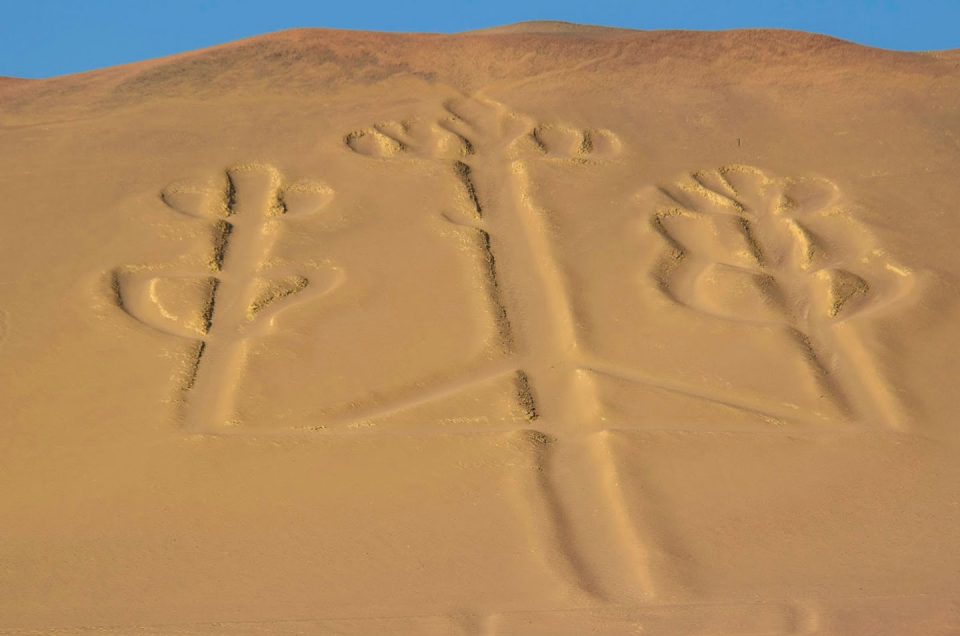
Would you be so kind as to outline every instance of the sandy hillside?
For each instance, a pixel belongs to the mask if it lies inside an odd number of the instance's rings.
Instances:
[[[0,634],[545,636],[598,634],[663,636],[942,635],[960,633],[960,437],[957,420],[960,365],[960,55],[885,52],[819,36],[785,31],[639,32],[542,23],[450,36],[295,30],[158,60],[44,81],[0,81]]]

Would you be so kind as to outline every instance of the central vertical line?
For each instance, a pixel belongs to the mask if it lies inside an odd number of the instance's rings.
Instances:
[[[633,602],[655,595],[649,576],[648,556],[638,540],[623,501],[606,433],[600,432],[590,412],[595,412],[595,395],[577,370],[577,328],[567,281],[554,251],[552,228],[546,211],[537,206],[527,163],[512,159],[508,140],[493,139],[483,153],[471,158],[467,175],[482,187],[469,193],[482,213],[498,268],[506,310],[513,330],[516,353],[533,401],[529,411],[536,414],[537,428],[545,433],[547,441],[538,452],[538,486],[553,524],[552,540],[566,555],[579,587],[592,596],[609,601]]]
[[[219,266],[218,283],[212,288],[209,310],[209,327],[207,336],[198,349],[193,381],[188,387],[186,421],[186,428],[196,432],[216,430],[232,423],[235,418],[234,398],[245,367],[248,347],[245,331],[250,319],[249,312],[254,299],[256,277],[272,246],[273,234],[266,232],[270,213],[276,207],[277,177],[270,169],[229,170],[224,203],[227,219],[219,222],[214,242],[214,262]]]

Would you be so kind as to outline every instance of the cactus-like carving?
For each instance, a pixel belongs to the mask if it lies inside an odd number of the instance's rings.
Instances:
[[[783,326],[807,361],[826,394],[848,415],[854,411],[849,387],[837,377],[838,360],[844,357],[838,346],[856,339],[851,334],[842,339],[830,339],[832,326],[864,311],[880,308],[900,296],[909,272],[885,260],[884,253],[876,248],[865,228],[854,223],[837,204],[840,190],[832,183],[820,178],[779,179],[751,166],[737,165],[693,173],[677,183],[660,189],[670,203],[658,209],[650,222],[670,248],[659,263],[653,275],[661,291],[677,303],[719,318],[764,326]],[[874,373],[861,355],[841,366],[855,367],[861,376]],[[870,382],[875,391],[885,392],[878,380]]]
[[[185,394],[185,424],[191,431],[214,430],[234,421],[233,396],[244,367],[249,339],[268,332],[277,314],[297,302],[329,291],[338,279],[335,273],[311,278],[300,272],[277,271],[268,264],[285,219],[314,213],[326,207],[334,193],[327,185],[306,181],[285,185],[277,169],[261,164],[247,164],[229,168],[219,180],[175,183],[162,190],[161,199],[173,211],[207,221],[210,234],[207,272],[159,274],[149,268],[118,268],[112,278],[117,304],[136,319],[159,330],[194,341],[192,359],[182,383]]]

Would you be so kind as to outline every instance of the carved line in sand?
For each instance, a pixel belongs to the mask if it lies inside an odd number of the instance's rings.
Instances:
[[[182,381],[184,425],[194,432],[219,432],[232,422],[234,398],[245,366],[249,340],[269,333],[279,312],[333,291],[342,278],[339,271],[333,270],[309,277],[298,271],[287,271],[270,266],[270,257],[286,218],[317,213],[333,198],[333,191],[323,184],[303,181],[284,186],[279,172],[267,164],[246,164],[228,168],[221,182],[172,184],[161,193],[162,200],[171,210],[209,222],[210,248],[206,273],[190,272],[158,273],[150,267],[122,267],[112,273],[112,285],[116,304],[134,318],[162,332],[192,340],[191,353]]]
[[[692,173],[688,178],[659,190],[668,203],[656,211],[650,222],[670,248],[652,275],[661,292],[679,305],[717,318],[784,330],[806,362],[823,392],[846,418],[870,418],[898,431],[905,429],[904,411],[891,385],[881,376],[853,324],[845,322],[854,316],[885,310],[903,298],[912,286],[912,273],[891,261],[874,245],[872,237],[837,205],[839,191],[835,184],[823,179],[776,179],[756,167],[737,165]],[[842,249],[833,249],[831,240],[855,243]],[[836,238],[822,234],[831,225]]]

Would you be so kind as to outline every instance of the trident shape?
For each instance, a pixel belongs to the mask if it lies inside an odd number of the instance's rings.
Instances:
[[[515,397],[526,419],[517,429],[536,454],[537,472],[527,484],[530,501],[541,507],[539,514],[527,514],[531,540],[565,556],[548,564],[589,596],[607,601],[655,597],[658,589],[651,573],[651,549],[636,536],[621,492],[608,437],[596,421],[580,411],[581,402],[593,404],[592,389],[586,385],[579,355],[578,331],[571,307],[571,293],[553,239],[551,211],[539,204],[535,165],[545,162],[574,169],[615,160],[623,146],[614,131],[537,120],[480,94],[447,99],[438,119],[383,122],[347,133],[342,142],[349,151],[380,161],[431,161],[449,166],[447,174],[462,186],[456,213],[442,213],[446,221],[477,238],[474,243],[485,265],[487,289],[497,322],[502,353],[516,370]],[[587,507],[576,503],[577,496],[591,501]],[[593,505],[604,512],[594,514]]]

